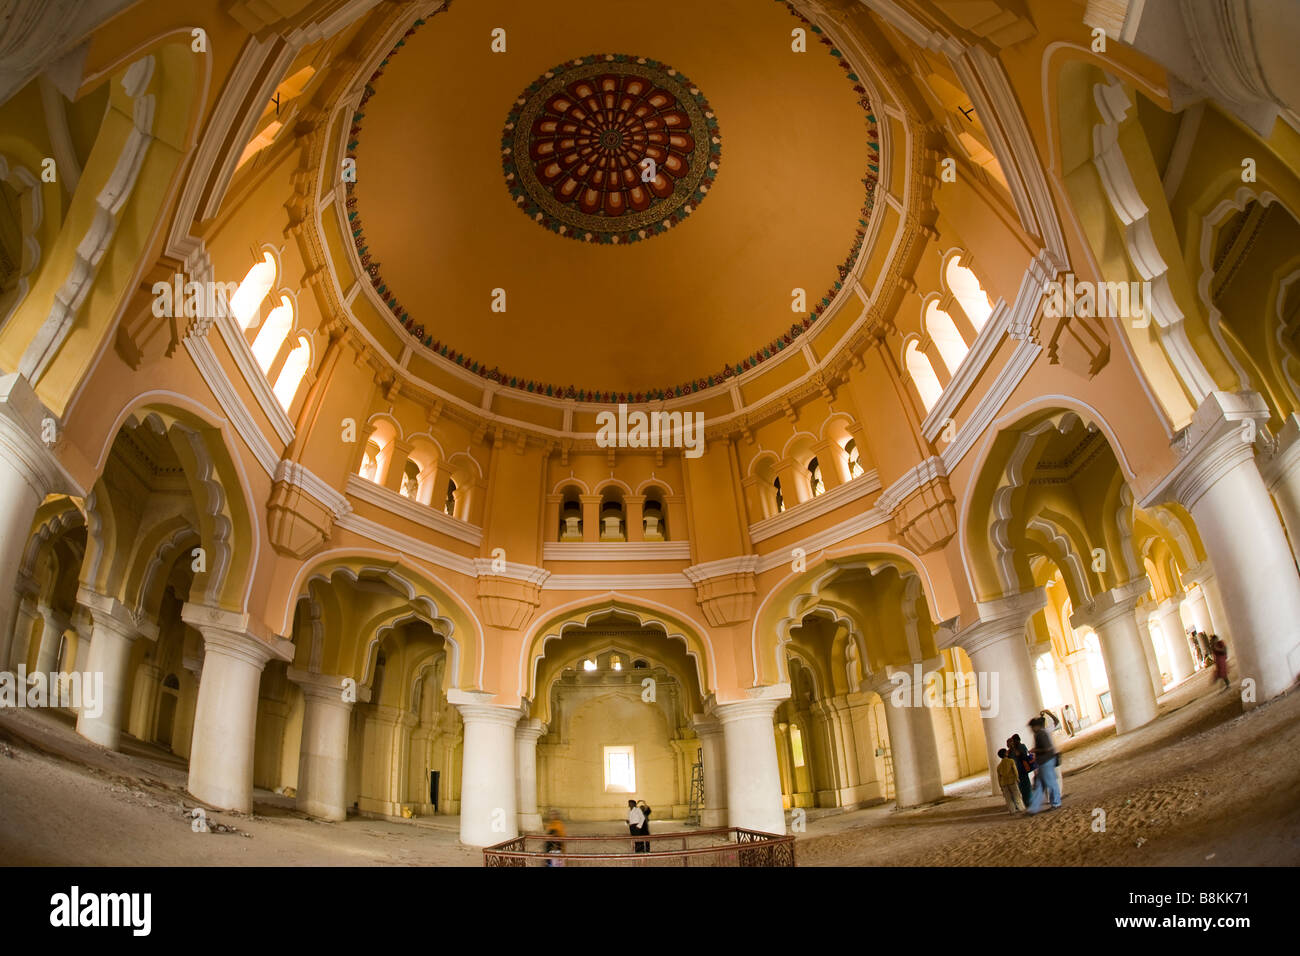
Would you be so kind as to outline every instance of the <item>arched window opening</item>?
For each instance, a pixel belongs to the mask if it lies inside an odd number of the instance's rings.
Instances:
[[[452,517],[456,516],[457,499],[456,495],[457,487],[454,481],[449,479],[447,493],[443,505],[444,513]]]
[[[280,303],[271,311],[254,341],[252,348],[253,355],[264,373],[268,372],[292,326],[294,317],[292,304],[288,296],[282,294]]]
[[[785,511],[785,504],[781,489],[780,479],[776,478],[773,482],[776,498],[776,509],[777,513],[781,513]]]
[[[942,387],[930,363],[929,358],[920,351],[916,339],[908,342],[906,353],[906,364],[908,372],[916,386],[927,413],[935,405],[942,393]]]
[[[992,314],[992,309],[988,297],[974,272],[961,264],[955,256],[950,259],[945,271],[946,284],[977,331],[983,328]]]
[[[288,356],[278,376],[273,391],[281,406],[287,411],[305,375],[310,359],[310,344],[306,336],[299,336],[298,343]]]
[[[955,372],[966,356],[968,348],[950,315],[939,307],[937,301],[932,300],[927,307],[926,316],[926,328],[949,372]]]
[[[643,538],[647,541],[662,541],[667,540],[663,503],[655,497],[647,497],[643,507]]]
[[[600,541],[625,541],[625,515],[622,500],[614,497],[609,497],[602,501],[600,513],[601,520]]]
[[[414,500],[418,498],[420,469],[417,463],[409,459],[405,463],[403,469],[403,477],[399,492],[404,497]]]
[[[378,463],[377,457],[378,453],[378,449],[371,443],[367,447],[363,455],[361,467],[359,473],[360,477],[373,482],[376,478]]]
[[[857,478],[864,474],[864,470],[861,465],[859,452],[854,439],[849,439],[844,446],[844,450],[846,455],[850,479]]]
[[[825,489],[818,459],[814,456],[808,463],[807,468],[809,475],[809,483],[812,495],[814,497],[821,495]]]
[[[251,327],[259,313],[261,304],[272,288],[276,279],[277,269],[275,257],[268,251],[263,253],[263,260],[252,266],[231,298],[229,304],[232,314],[242,331]]]
[[[583,531],[582,510],[578,491],[573,488],[565,488],[562,499],[559,536],[561,542],[583,541]]]

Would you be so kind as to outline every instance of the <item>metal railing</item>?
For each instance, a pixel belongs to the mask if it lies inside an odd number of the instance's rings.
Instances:
[[[483,849],[485,867],[560,866],[668,866],[794,867],[795,863],[794,837],[735,827],[661,834],[553,837],[543,834],[529,834]],[[637,844],[649,844],[648,852],[637,852]]]

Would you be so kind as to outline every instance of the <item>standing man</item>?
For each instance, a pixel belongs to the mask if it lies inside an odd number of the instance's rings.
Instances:
[[[1051,810],[1059,807],[1061,800],[1059,780],[1057,776],[1058,757],[1042,716],[1037,716],[1028,723],[1034,735],[1034,750],[1036,770],[1032,797],[1026,809],[1026,814],[1033,815],[1044,809],[1043,804],[1045,798],[1049,801]]]
[[[641,832],[641,828],[645,821],[644,814],[637,805],[635,799],[629,799],[627,819],[630,834],[637,837]],[[634,845],[634,852],[641,852],[641,845],[639,840]]]

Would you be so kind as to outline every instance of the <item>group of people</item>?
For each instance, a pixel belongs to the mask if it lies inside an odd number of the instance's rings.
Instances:
[[[1027,723],[1034,737],[1032,750],[1023,743],[1018,733],[1006,740],[1007,747],[998,751],[999,761],[997,768],[999,785],[1010,813],[1014,815],[1022,812],[1031,815],[1060,806],[1062,796],[1059,769],[1059,757],[1050,734],[1061,726],[1061,722],[1052,711],[1044,709]]]
[[[1208,635],[1193,628],[1188,631],[1188,636],[1198,656],[1198,667],[1215,666],[1213,681],[1223,680],[1225,690],[1231,686],[1228,676],[1227,660],[1228,654],[1226,643],[1215,634]]]

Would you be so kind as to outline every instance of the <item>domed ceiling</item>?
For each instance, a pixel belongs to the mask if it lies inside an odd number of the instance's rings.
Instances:
[[[662,0],[649,6],[624,0],[576,0],[562,4],[460,0],[409,31],[370,79],[349,133],[348,154],[356,159],[357,182],[349,188],[348,211],[354,239],[379,300],[412,334],[446,358],[512,386],[546,394],[648,398],[691,392],[779,355],[817,318],[860,251],[877,172],[876,128],[865,88],[839,51],[781,0]],[[792,29],[807,31],[807,52],[792,51]],[[807,308],[793,312],[795,288],[806,290]],[[505,52],[493,52],[496,30],[504,31]]]

